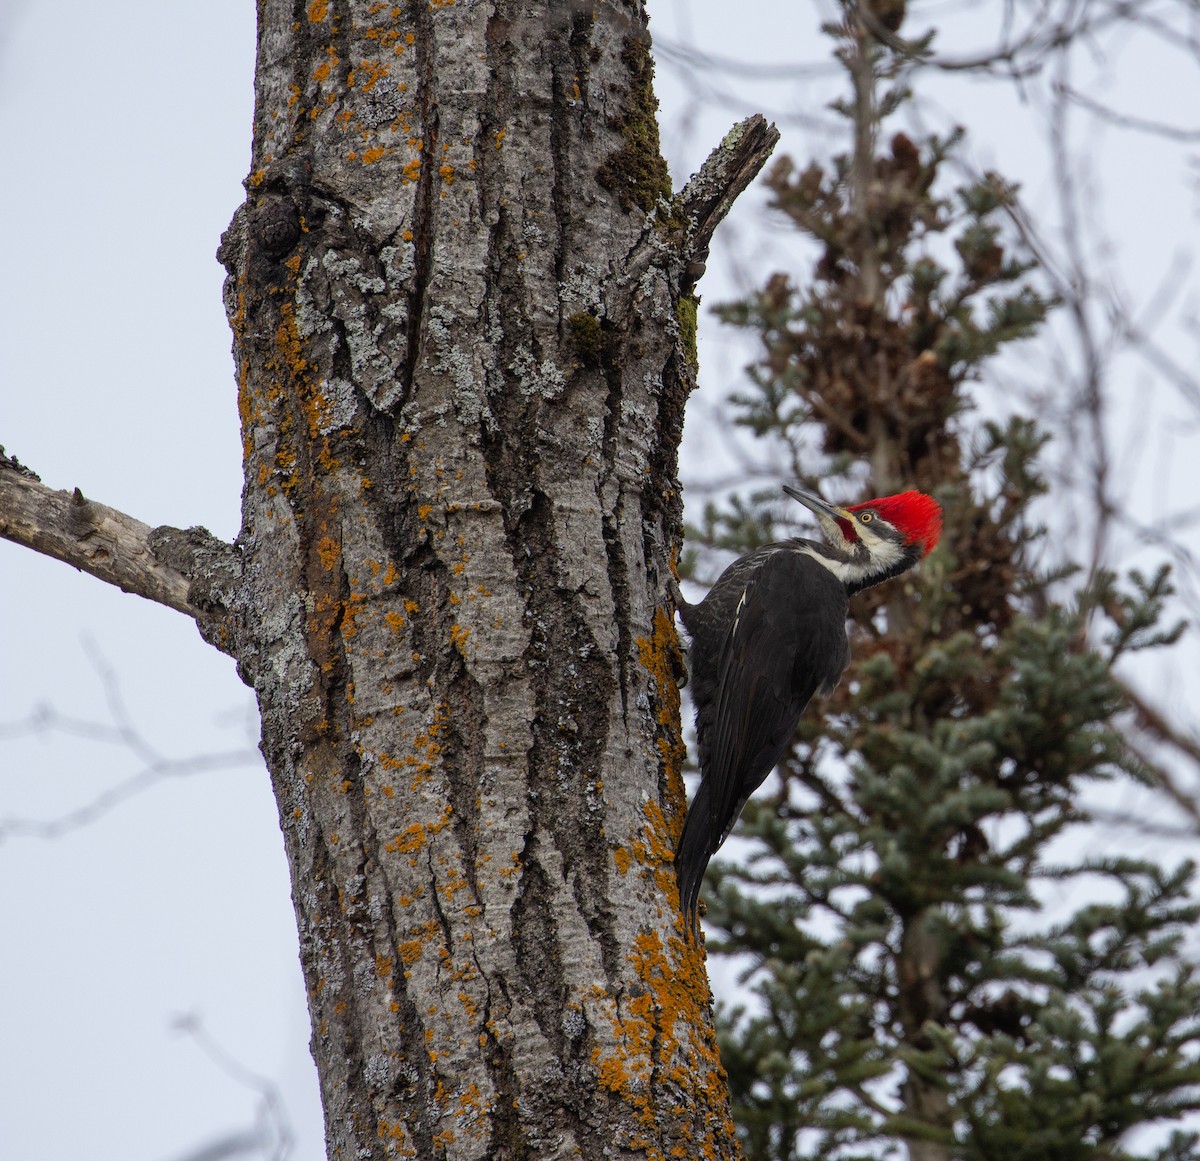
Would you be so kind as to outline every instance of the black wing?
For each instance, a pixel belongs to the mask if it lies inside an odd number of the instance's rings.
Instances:
[[[677,858],[681,902],[685,913],[694,920],[701,883],[709,860],[728,835],[749,796],[758,788],[786,751],[803,710],[817,689],[831,690],[850,660],[845,628],[847,597],[842,583],[806,553],[783,548],[772,553],[749,577],[716,661],[712,697],[698,708],[697,723],[702,781],[685,823]]]

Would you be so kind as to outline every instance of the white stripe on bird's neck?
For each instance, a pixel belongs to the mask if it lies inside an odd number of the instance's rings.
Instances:
[[[807,555],[831,573],[847,588],[866,587],[876,578],[888,575],[905,559],[905,548],[901,542],[873,535],[869,528],[862,528],[858,544],[845,543],[832,549],[838,555],[826,555],[816,546],[804,545],[796,550]]]

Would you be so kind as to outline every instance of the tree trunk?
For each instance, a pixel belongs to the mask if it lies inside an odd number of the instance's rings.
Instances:
[[[732,1149],[702,963],[677,928],[670,861],[682,800],[674,637],[654,551],[678,530],[675,452],[692,370],[679,345],[678,282],[647,213],[669,189],[657,144],[647,45],[636,8],[598,27],[590,8],[544,5],[310,3],[297,21],[294,6],[271,0],[261,4],[253,160],[247,200],[222,243],[245,436],[244,553],[248,586],[236,649],[257,694],[292,875],[331,1157],[545,1157]]]
[[[695,382],[695,284],[714,228],[769,155],[778,134],[758,116],[735,128],[674,199],[659,150],[645,14],[640,5],[312,2],[260,1],[253,158],[246,199],[222,241],[244,443],[243,526],[235,546],[200,530],[152,529],[79,493],[54,492],[0,448],[0,534],[191,615],[254,689],[289,862],[331,1158],[735,1157],[738,1152],[710,1015],[704,960],[679,915],[672,855],[684,808],[675,626],[665,600],[667,559],[681,536],[676,456],[686,400]]]

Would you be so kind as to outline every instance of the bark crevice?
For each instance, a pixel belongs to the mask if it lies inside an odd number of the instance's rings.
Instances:
[[[434,211],[434,190],[439,168],[439,112],[434,89],[435,79],[436,44],[431,7],[425,0],[416,0],[409,5],[410,18],[415,29],[415,38],[417,101],[420,125],[419,152],[419,168],[410,230],[415,248],[414,271],[408,295],[407,320],[407,357],[400,370],[400,384],[406,396],[411,394],[417,373],[426,298],[430,283],[435,250],[437,223]]]

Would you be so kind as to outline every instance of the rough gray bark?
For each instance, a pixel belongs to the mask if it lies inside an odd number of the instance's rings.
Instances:
[[[680,919],[671,857],[683,810],[675,629],[665,602],[664,549],[679,542],[680,500],[674,469],[685,401],[694,384],[695,283],[716,224],[771,151],[776,132],[754,117],[731,133],[681,195],[673,199],[658,148],[644,12],[639,5],[333,2],[260,0],[253,161],[246,199],[222,241],[245,449],[243,527],[235,547],[194,532],[137,527],[140,546],[171,590],[145,594],[188,612],[254,688],[289,861],[331,1158],[734,1157],[737,1153],[709,1012],[703,960]],[[115,582],[142,591],[117,550]]]

